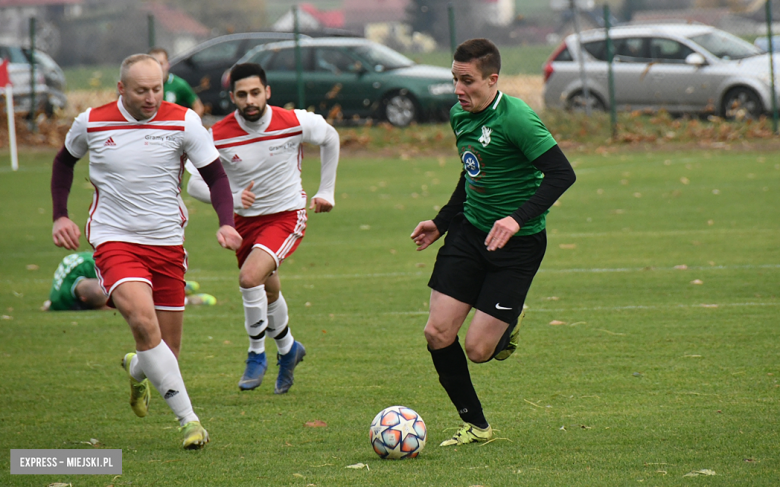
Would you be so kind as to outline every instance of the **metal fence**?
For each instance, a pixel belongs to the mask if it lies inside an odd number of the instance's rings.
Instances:
[[[232,32],[269,31],[294,31],[296,23],[302,35],[355,35],[368,37],[396,50],[412,55],[432,50],[442,53],[440,65],[447,65],[457,42],[480,35],[492,39],[502,48],[549,41],[560,34],[561,44],[547,47],[554,54],[541,70],[545,81],[535,85],[533,108],[557,107],[589,110],[600,109],[613,113],[612,125],[616,127],[615,110],[663,109],[681,113],[700,113],[736,119],[767,115],[773,118],[777,133],[778,101],[778,41],[766,45],[771,54],[740,60],[730,59],[728,54],[702,56],[690,43],[656,38],[648,34],[627,37],[624,26],[610,27],[613,18],[607,4],[600,15],[575,8],[588,2],[561,0],[556,2],[571,7],[561,19],[575,30],[573,41],[565,34],[495,9],[506,3],[475,0],[413,0],[381,3],[402,5],[402,11],[389,14],[373,2],[342,0],[339,12],[321,11],[307,3],[293,8],[280,0],[224,0],[220,2],[192,1],[185,12],[172,2],[132,2],[120,0],[86,0],[83,4],[44,11],[33,17],[20,18],[13,28],[41,53],[48,53],[64,68],[76,66],[116,66],[129,54],[148,51],[151,46],[167,48],[172,59],[207,41]],[[52,71],[42,64],[31,63],[26,83],[29,99],[20,104],[51,110]],[[201,94],[219,87],[224,66],[189,82]],[[237,59],[236,55],[257,44],[234,42],[214,54],[221,59]],[[766,39],[773,39],[779,29],[772,13],[772,0],[765,1]],[[96,78],[101,74],[96,70],[95,86],[112,89],[114,80]],[[725,89],[718,87],[723,78],[736,75],[742,78]],[[0,12],[3,36],[10,33]],[[522,79],[517,85],[529,85]]]
[[[609,5],[603,7],[604,29],[582,33],[576,28],[579,14],[573,0],[571,7],[576,32],[566,38],[545,67],[545,105],[590,112],[597,110],[610,111],[613,134],[617,132],[617,111],[634,110],[665,110],[674,114],[707,116],[738,120],[755,119],[764,116],[771,116],[774,132],[778,134],[778,112],[780,57],[777,52],[779,37],[775,37],[771,0],[765,2],[765,37],[757,37],[754,45],[722,31],[697,23],[671,23],[667,25],[649,25],[635,24],[612,27]]]

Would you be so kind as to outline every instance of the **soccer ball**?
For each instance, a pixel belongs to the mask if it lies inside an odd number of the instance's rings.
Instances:
[[[370,429],[370,441],[375,452],[383,459],[391,459],[414,458],[423,450],[427,437],[427,428],[422,418],[412,409],[402,406],[393,406],[380,411],[373,420]]]

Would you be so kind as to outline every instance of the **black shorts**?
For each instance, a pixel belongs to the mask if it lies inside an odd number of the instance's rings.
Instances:
[[[524,302],[533,279],[537,272],[545,254],[547,241],[545,230],[532,235],[512,237],[503,248],[489,252],[484,244],[487,234],[475,227],[460,213],[453,220],[446,235],[444,244],[439,250],[434,268],[428,285],[434,290],[467,304],[510,325],[511,331],[522,311]]]

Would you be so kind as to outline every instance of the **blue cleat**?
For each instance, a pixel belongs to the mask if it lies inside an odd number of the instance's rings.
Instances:
[[[252,390],[260,386],[267,368],[267,361],[265,351],[259,354],[249,351],[246,363],[246,368],[244,373],[238,384],[240,390]]]
[[[287,392],[293,384],[294,380],[293,373],[295,368],[303,359],[306,353],[304,346],[299,341],[295,341],[290,351],[284,355],[277,354],[277,363],[279,370],[274,392],[276,394],[283,394]]]

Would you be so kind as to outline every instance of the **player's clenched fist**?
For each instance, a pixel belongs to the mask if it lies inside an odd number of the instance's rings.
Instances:
[[[76,250],[79,246],[79,241],[81,233],[79,227],[71,220],[67,217],[64,216],[59,218],[54,222],[52,234],[53,241],[55,245],[71,250]]]
[[[236,229],[228,225],[222,225],[217,232],[217,238],[220,245],[224,248],[232,250],[237,250],[240,246],[242,242],[242,238],[236,230]]]

